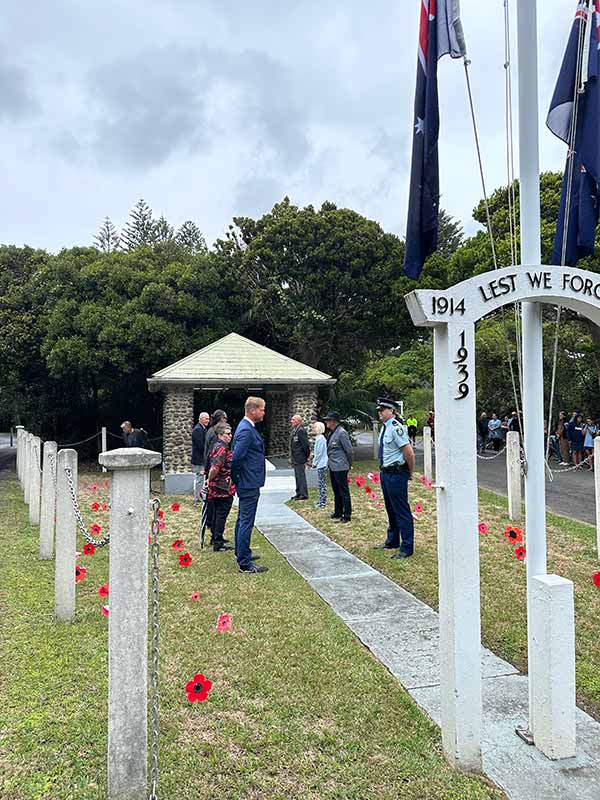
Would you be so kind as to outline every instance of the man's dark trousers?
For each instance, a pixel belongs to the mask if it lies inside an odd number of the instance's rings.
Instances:
[[[308,498],[308,493],[305,464],[293,464],[294,468],[296,488],[296,497]]]
[[[224,532],[227,519],[233,503],[233,496],[227,497],[218,497],[208,501],[211,507],[212,505],[213,517],[212,538],[213,548],[217,550],[224,546]]]
[[[249,568],[252,564],[250,543],[260,494],[260,489],[239,489],[238,487],[237,492],[239,500],[238,515],[235,527],[235,552],[237,561],[240,568],[243,569]]]
[[[340,471],[330,471],[330,477],[332,488],[334,495],[334,513],[335,517],[347,519],[351,519],[351,503],[350,492],[348,482],[348,470],[342,470]]]
[[[408,472],[404,471],[387,473],[382,470],[380,473],[382,490],[388,519],[388,530],[385,545],[390,548],[399,547],[402,553],[412,554],[414,546],[414,522],[408,499]]]

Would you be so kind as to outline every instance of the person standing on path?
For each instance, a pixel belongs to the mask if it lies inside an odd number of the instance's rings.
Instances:
[[[388,528],[386,540],[382,545],[376,545],[377,549],[399,549],[392,558],[406,558],[414,553],[414,522],[408,499],[408,481],[411,480],[414,468],[414,452],[407,431],[395,418],[396,403],[392,400],[381,397],[378,401],[377,409],[383,425],[379,440],[379,459],[381,483],[385,506],[388,517]]]
[[[204,482],[205,469],[204,452],[206,436],[206,432],[210,421],[210,416],[206,411],[199,414],[198,422],[194,427],[192,431],[192,470],[195,475],[195,483],[194,502],[197,503],[201,498]]]
[[[221,423],[215,427],[216,443],[210,455],[210,466],[208,474],[208,486],[207,501],[212,508],[212,518],[213,522],[212,535],[213,550],[216,552],[234,550],[226,542],[224,538],[225,525],[232,506],[235,487],[231,479],[231,464],[232,456],[230,445],[232,438],[232,431],[230,426],[225,423]]]
[[[416,443],[416,437],[417,433],[418,421],[414,416],[407,418],[406,423],[409,437],[413,445],[417,444]]]
[[[317,475],[319,494],[318,500],[315,504],[315,508],[325,508],[327,503],[327,497],[326,478],[328,462],[327,449],[327,442],[324,435],[325,426],[322,422],[316,421],[312,423],[312,432],[315,436],[314,449],[312,459],[312,467],[317,470]]]
[[[145,430],[141,428],[133,428],[131,421],[124,421],[121,425],[123,436],[124,446],[129,447],[135,447],[146,448],[146,437],[147,435]]]
[[[235,550],[239,571],[245,573],[265,573],[268,568],[252,563],[251,539],[261,488],[265,483],[265,448],[263,439],[255,427],[256,423],[262,421],[265,415],[265,402],[262,398],[248,397],[245,403],[245,416],[237,427],[233,441],[233,452],[231,464],[231,474],[239,500],[238,516],[235,527]]]
[[[488,416],[486,412],[482,412],[477,422],[477,433],[478,453],[484,453],[488,438]]]
[[[570,462],[570,445],[568,435],[566,415],[566,411],[560,411],[559,417],[555,432],[558,442],[560,453],[560,466],[567,466]]]
[[[308,462],[310,453],[310,446],[307,432],[303,426],[301,415],[292,415],[290,422],[292,427],[291,430],[289,443],[290,455],[290,465],[294,468],[296,488],[295,495],[290,500],[308,500],[308,492],[306,476],[306,463]]]
[[[330,517],[342,523],[350,523],[352,511],[350,492],[348,484],[348,472],[352,465],[353,459],[353,450],[348,432],[340,425],[340,417],[337,412],[331,411],[325,417],[325,423],[331,432],[327,444],[327,453],[331,484],[334,496],[334,510]]]
[[[583,429],[584,435],[584,446],[587,464],[589,469],[593,472],[594,454],[594,440],[597,434],[598,429],[592,418],[588,417]]]
[[[501,428],[502,422],[498,418],[496,413],[493,413],[491,418],[488,423],[489,438],[492,443],[495,452],[499,452],[502,448],[503,440]]]

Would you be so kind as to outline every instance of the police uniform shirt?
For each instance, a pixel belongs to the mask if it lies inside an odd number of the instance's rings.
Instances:
[[[402,448],[409,444],[410,441],[407,430],[397,419],[391,418],[385,422],[380,437],[380,445],[382,445],[382,454],[380,466],[385,467],[395,464],[403,465],[405,460]]]

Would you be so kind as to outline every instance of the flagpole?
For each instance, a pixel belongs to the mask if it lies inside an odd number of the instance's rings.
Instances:
[[[547,573],[546,542],[546,519],[544,437],[543,348],[541,304],[532,302],[522,302],[522,344],[524,384],[522,388],[524,439],[526,464],[525,487],[526,519],[526,548],[529,678],[529,729],[532,733],[532,685],[535,679],[531,669],[532,637],[532,600],[533,577]],[[517,0],[518,22],[519,150],[521,263],[525,265],[539,265],[541,261],[541,242],[539,164],[537,0]]]

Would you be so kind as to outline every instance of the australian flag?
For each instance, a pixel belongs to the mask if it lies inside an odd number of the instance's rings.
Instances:
[[[547,119],[547,127],[567,144],[569,148],[563,182],[559,214],[552,260],[556,264],[575,265],[578,259],[593,253],[600,203],[600,0],[584,0],[579,3]]]
[[[466,50],[460,18],[459,0],[420,0],[421,8],[414,120],[412,159],[404,270],[409,277],[418,279],[425,260],[437,248],[439,199],[439,175],[438,152],[439,117],[437,78],[437,62],[442,55],[449,54],[454,58],[466,56]]]

